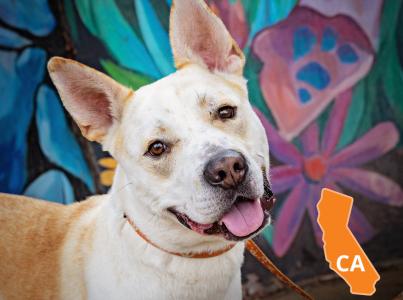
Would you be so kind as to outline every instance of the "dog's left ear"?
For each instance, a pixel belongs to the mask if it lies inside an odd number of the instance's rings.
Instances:
[[[119,124],[122,114],[125,101],[132,95],[133,91],[123,86],[111,78],[96,70],[72,60],[59,57],[53,57],[48,63],[48,68],[50,76],[59,93],[65,108],[76,122],[84,136],[91,141],[103,142],[105,137],[111,132],[111,128]]]
[[[174,57],[175,64],[178,69],[189,63],[195,63],[203,66],[212,71],[216,70],[233,74],[242,75],[245,59],[243,54],[239,47],[230,35],[222,21],[212,12],[203,0],[174,0],[172,5],[170,19],[170,39]]]

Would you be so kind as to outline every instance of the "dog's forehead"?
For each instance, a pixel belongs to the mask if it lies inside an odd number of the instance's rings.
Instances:
[[[148,117],[154,116],[157,119],[163,119],[174,113],[176,117],[180,117],[180,113],[187,114],[192,113],[208,102],[213,105],[226,104],[224,103],[236,105],[241,101],[247,97],[246,82],[242,77],[236,76],[231,77],[223,74],[214,74],[197,66],[189,66],[144,87],[136,91],[128,108],[135,113],[139,113]]]

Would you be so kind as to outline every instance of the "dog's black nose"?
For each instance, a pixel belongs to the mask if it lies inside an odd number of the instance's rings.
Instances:
[[[243,155],[237,151],[231,150],[226,150],[215,155],[207,164],[204,171],[204,176],[208,183],[214,186],[218,186],[224,189],[234,189],[238,187],[244,180],[246,176],[248,169],[247,163]]]

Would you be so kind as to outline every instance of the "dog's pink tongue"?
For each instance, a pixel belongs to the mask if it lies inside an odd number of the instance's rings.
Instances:
[[[258,229],[262,225],[264,217],[264,213],[260,203],[259,199],[252,201],[243,201],[235,204],[230,211],[225,214],[221,221],[222,221],[230,232],[236,236],[241,237],[246,236],[252,233]]]

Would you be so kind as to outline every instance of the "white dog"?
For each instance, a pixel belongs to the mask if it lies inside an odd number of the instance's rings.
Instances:
[[[246,81],[242,76],[244,56],[222,23],[201,0],[175,0],[172,6],[170,24],[170,36],[177,72],[134,92],[97,71],[71,60],[55,57],[49,61],[48,68],[52,79],[59,92],[66,109],[77,123],[85,137],[92,141],[98,141],[118,162],[115,179],[109,194],[94,197],[70,206],[64,206],[18,196],[0,195],[0,299],[242,299],[240,267],[243,262],[244,240],[257,234],[269,221],[268,209],[272,203],[266,173],[269,167],[268,146],[265,131],[248,101]]]

